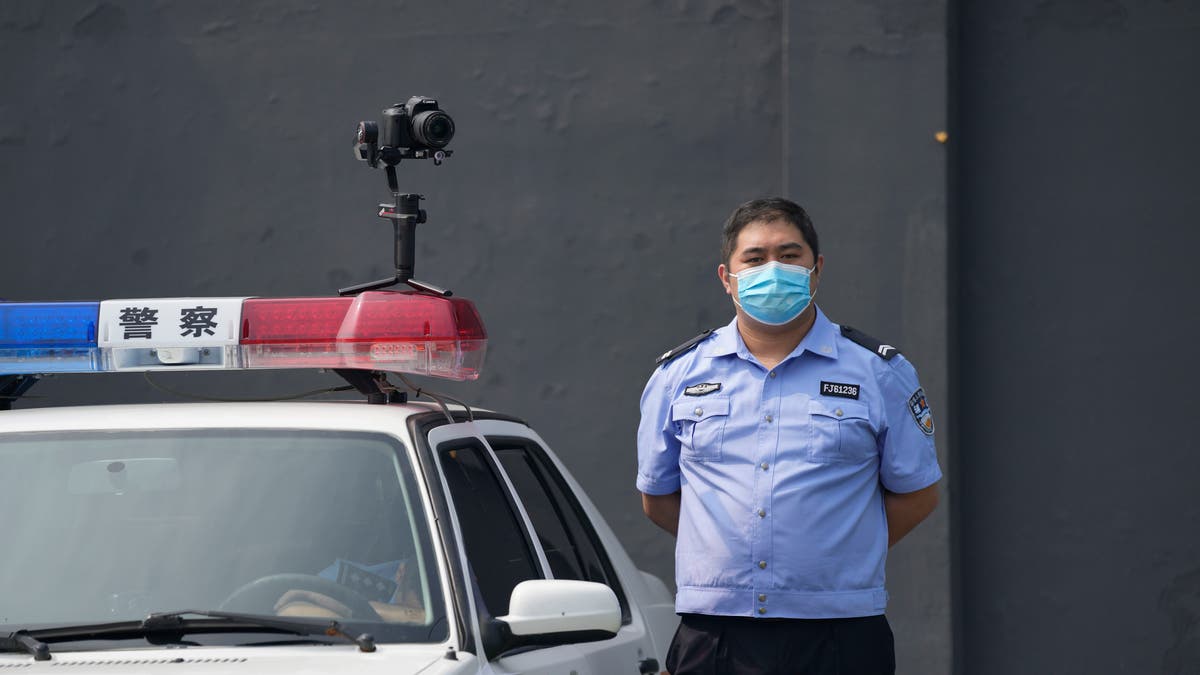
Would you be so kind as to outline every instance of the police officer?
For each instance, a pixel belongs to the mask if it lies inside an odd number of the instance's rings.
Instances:
[[[934,510],[941,473],[935,455],[933,418],[913,366],[894,348],[849,327],[833,324],[812,301],[819,287],[824,262],[813,225],[801,206],[779,197],[749,201],[736,209],[725,225],[719,278],[737,313],[728,325],[705,333],[664,354],[643,392],[638,437],[638,485],[647,517],[676,537],[676,608],[682,620],[668,653],[666,668],[675,675],[698,673],[894,673],[894,646],[886,618],[885,561],[888,550]]]

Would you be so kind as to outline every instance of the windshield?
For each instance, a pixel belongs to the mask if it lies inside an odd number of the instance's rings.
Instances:
[[[0,511],[4,516],[4,552],[0,556],[0,633],[25,627],[144,619],[149,613],[193,609],[368,622],[378,641],[437,641],[447,638],[444,604],[428,528],[408,459],[398,439],[380,434],[311,431],[206,429],[180,431],[64,432],[0,435]]]

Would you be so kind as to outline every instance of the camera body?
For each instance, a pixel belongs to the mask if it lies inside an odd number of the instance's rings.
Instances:
[[[355,141],[355,156],[375,168],[380,160],[392,167],[403,159],[433,158],[437,164],[451,152],[444,149],[453,137],[455,128],[452,118],[439,108],[438,102],[434,99],[422,96],[413,96],[404,103],[398,103],[384,110],[380,124],[364,121],[358,124]]]

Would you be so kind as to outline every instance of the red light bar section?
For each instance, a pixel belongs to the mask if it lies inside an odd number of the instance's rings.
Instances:
[[[468,300],[457,298],[446,298],[411,292],[370,291],[355,297],[321,298],[252,298],[243,302],[241,344],[304,343],[334,340],[356,342],[403,340],[486,340],[486,332],[474,304]]]
[[[438,341],[455,340],[486,340],[486,334],[473,303],[468,300],[435,296],[412,292],[368,292],[359,295],[347,312],[338,338],[342,341],[367,342],[406,340]]]
[[[410,292],[368,291],[355,297],[319,298],[246,299],[242,307],[241,343],[247,368],[311,367],[356,368],[415,373],[455,379],[477,379],[486,347],[486,332],[474,304],[468,300]]]
[[[252,298],[243,302],[240,344],[270,344],[307,343],[321,341],[333,341],[337,337],[346,314],[355,298],[349,297],[331,298]]]

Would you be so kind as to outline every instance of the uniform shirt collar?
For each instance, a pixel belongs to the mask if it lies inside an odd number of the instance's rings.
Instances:
[[[837,326],[831,322],[817,306],[815,324],[789,357],[797,356],[804,351],[808,351],[819,356],[834,359],[838,358],[837,339],[839,332]]]
[[[836,359],[838,354],[836,337],[838,333],[837,327],[828,319],[818,306],[813,326],[793,351],[785,360],[797,357],[806,351],[822,357]],[[735,354],[744,360],[750,360],[751,355],[737,329],[737,316],[727,325],[717,330],[707,352],[707,356],[714,357]]]
[[[726,356],[732,354],[741,355],[748,352],[737,329],[737,321],[736,316],[725,326],[717,329],[715,335],[710,344],[706,355],[710,357]]]

